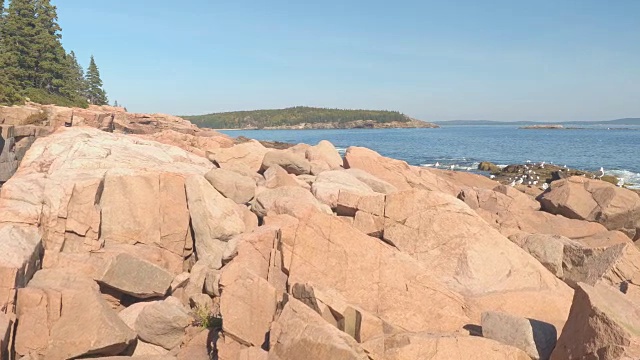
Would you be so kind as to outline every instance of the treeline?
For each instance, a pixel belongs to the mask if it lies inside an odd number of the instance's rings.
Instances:
[[[404,122],[411,120],[401,112],[391,111],[361,110],[351,110],[303,107],[294,107],[285,109],[244,111],[219,113],[195,116],[183,116],[198,126],[217,129],[232,128],[258,128],[297,125],[303,123],[343,123],[360,120],[371,120],[382,123],[397,121]]]
[[[0,0],[0,104],[7,105],[21,103],[27,98],[36,103],[86,107],[88,103],[104,106],[108,101],[98,68],[93,57],[85,74],[73,51],[67,53],[61,44],[62,30],[58,23],[57,8],[48,0],[10,0],[7,5],[4,0]]]

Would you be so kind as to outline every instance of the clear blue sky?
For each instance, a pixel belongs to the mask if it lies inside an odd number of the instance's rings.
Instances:
[[[479,119],[512,120],[586,120],[640,117],[640,0],[549,0],[527,1],[503,0],[393,0],[335,0],[313,1],[272,0],[183,0],[114,0],[108,1],[52,0],[58,8],[65,48],[75,51],[85,67],[91,54],[95,55],[110,99],[124,103],[130,111],[188,114],[304,105],[345,108],[394,109],[424,120]]]

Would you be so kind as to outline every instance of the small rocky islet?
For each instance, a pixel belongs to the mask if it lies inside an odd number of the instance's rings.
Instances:
[[[634,242],[640,240],[640,196],[635,192],[575,171],[532,164],[514,165],[501,170],[485,164],[497,179],[476,174],[412,166],[365,148],[349,147],[342,157],[331,143],[284,145],[233,138],[169,115],[128,113],[121,108],[92,106],[85,110],[32,104],[0,109],[2,133],[0,216],[0,358],[29,360],[98,359],[260,360],[337,359],[372,360],[459,359],[640,359],[640,287],[640,251]],[[530,170],[550,187],[540,195],[509,183],[509,177],[531,175]]]

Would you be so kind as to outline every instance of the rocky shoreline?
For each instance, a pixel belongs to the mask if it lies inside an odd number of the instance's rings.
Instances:
[[[476,174],[412,166],[361,147],[350,147],[342,157],[330,142],[286,146],[230,137],[213,131],[198,129],[185,120],[164,115],[130,114],[115,108],[68,109],[30,105],[32,109],[1,108],[3,145],[0,161],[19,165],[0,189],[0,359],[36,360],[93,359],[184,360],[325,360],[416,360],[428,355],[431,359],[640,359],[640,286],[640,251],[634,242],[640,240],[640,195],[623,188],[573,172],[550,182],[548,189],[536,194],[505,183],[509,175],[553,177],[552,168],[542,164],[513,165],[500,181]],[[28,140],[22,126],[43,127]],[[64,121],[71,114],[83,118],[66,127]],[[41,123],[24,125],[36,111]]]
[[[565,126],[557,124],[543,124],[541,125],[533,125],[520,127],[520,129],[566,129]]]
[[[408,121],[377,122],[373,120],[361,120],[346,122],[309,123],[304,123],[296,125],[286,126],[263,127],[262,130],[307,130],[330,129],[375,129],[420,128],[439,128],[439,125],[414,119]],[[260,128],[245,128],[241,130],[257,130]]]

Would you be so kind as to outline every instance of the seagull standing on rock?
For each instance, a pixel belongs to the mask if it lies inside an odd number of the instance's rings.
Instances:
[[[440,166],[439,162],[436,162],[435,166],[436,168],[440,167]]]
[[[624,178],[620,178],[617,183],[616,185],[619,187],[623,187],[625,183]]]
[[[602,178],[605,174],[605,172],[602,166],[600,169],[600,176],[598,177]]]
[[[543,182],[542,188],[543,190],[547,190],[549,187],[549,185],[545,182],[544,184]]]
[[[453,165],[451,165],[450,169],[453,171],[455,168],[455,164]]]

